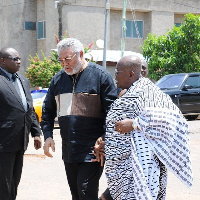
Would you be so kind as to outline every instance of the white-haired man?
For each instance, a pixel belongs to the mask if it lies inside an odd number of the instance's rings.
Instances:
[[[111,104],[117,97],[117,91],[111,75],[102,67],[94,63],[86,61],[84,57],[84,51],[83,46],[80,41],[74,38],[67,38],[59,42],[57,46],[59,59],[57,60],[62,64],[63,69],[55,75],[52,79],[46,98],[44,102],[42,118],[42,127],[45,139],[44,149],[45,155],[52,157],[49,151],[49,147],[55,149],[53,138],[53,131],[54,119],[57,113],[60,127],[60,131],[62,139],[62,155],[65,166],[66,173],[73,200],[97,200],[98,196],[99,180],[101,176],[103,168],[99,162],[91,162],[91,160],[95,158],[92,152],[96,141],[100,136],[104,135],[104,128],[105,118]]]

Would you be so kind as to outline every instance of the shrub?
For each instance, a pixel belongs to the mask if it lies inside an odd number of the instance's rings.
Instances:
[[[43,60],[40,60],[40,59],[37,53],[34,57],[30,56],[29,62],[30,60],[30,65],[27,69],[27,72],[25,72],[26,77],[29,79],[31,86],[32,87],[43,87],[41,88],[49,87],[50,82],[52,77],[59,71],[63,68],[62,67],[60,63],[58,63],[57,58],[58,57],[57,52],[53,51],[52,50],[51,55],[52,55],[49,60],[47,57],[45,57],[43,52],[41,51],[42,52]]]

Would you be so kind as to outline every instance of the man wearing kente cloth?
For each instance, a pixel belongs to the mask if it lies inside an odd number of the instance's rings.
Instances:
[[[165,94],[153,83],[148,79],[141,76],[141,60],[136,56],[125,56],[117,63],[116,72],[117,87],[128,90],[112,104],[110,110],[107,115],[106,122],[105,149],[105,171],[109,190],[113,199],[118,200],[164,200],[166,196],[167,174],[167,170],[171,171],[182,181],[188,186],[192,186],[192,174],[190,158],[188,124],[177,106],[174,104],[169,96]]]

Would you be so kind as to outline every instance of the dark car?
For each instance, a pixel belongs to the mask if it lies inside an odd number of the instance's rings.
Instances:
[[[178,74],[172,74],[166,75],[156,82],[156,84],[163,92],[171,96],[173,102],[177,105],[185,117],[192,120],[192,119],[196,119],[196,118],[200,113],[200,73],[182,73]]]

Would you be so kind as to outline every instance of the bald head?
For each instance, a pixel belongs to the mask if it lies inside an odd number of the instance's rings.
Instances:
[[[134,55],[128,55],[130,56],[125,56],[118,61],[116,68],[116,76],[117,86],[120,88],[124,89],[128,89],[132,84],[133,83],[138,80],[141,76],[141,69],[142,65],[141,60],[138,56]]]
[[[9,48],[11,47],[7,48],[2,48],[0,51],[0,58],[5,58],[10,56],[10,54],[18,52],[13,48]]]
[[[21,62],[20,59],[19,53],[13,48],[9,48],[11,47],[7,48],[2,48],[0,51],[0,66],[5,70],[10,73],[12,73],[12,74],[17,72],[18,70],[19,72]]]
[[[141,70],[142,64],[141,60],[138,56],[132,55],[128,55],[130,56],[125,56],[119,60],[117,64],[117,68],[119,67],[124,70],[129,70],[134,72],[136,76],[137,74],[138,78],[141,76]]]

